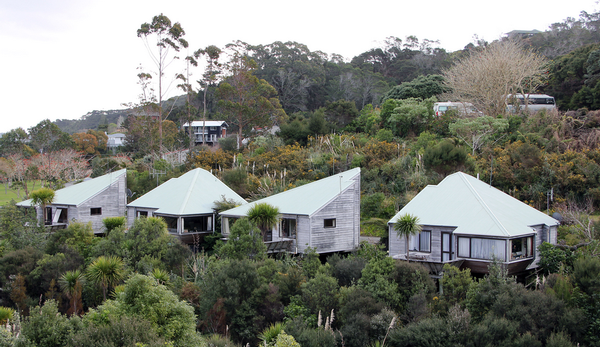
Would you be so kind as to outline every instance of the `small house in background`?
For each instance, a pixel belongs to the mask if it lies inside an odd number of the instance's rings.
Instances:
[[[532,30],[513,30],[509,32],[505,33],[506,37],[509,38],[513,38],[524,39],[541,33],[543,32],[538,30],[534,29]]]
[[[191,125],[194,141],[196,145],[207,144],[212,146],[218,143],[218,139],[227,136],[227,130],[228,124],[224,121],[216,121],[213,120],[209,121],[193,121]],[[185,133],[188,134],[190,124],[186,122],[183,126]]]
[[[114,149],[125,145],[125,139],[126,135],[122,133],[114,133],[116,134],[111,134],[107,135],[108,139],[107,140],[107,148],[110,149]]]
[[[322,253],[352,251],[359,246],[360,228],[360,168],[356,168],[307,184],[222,212],[222,235],[229,236],[230,222],[235,219],[247,216],[249,210],[255,205],[261,203],[266,203],[278,208],[280,213],[279,223],[265,235],[268,252],[272,253],[288,251],[298,253],[304,253],[308,247],[315,248],[317,253]]]
[[[125,210],[127,201],[126,190],[126,170],[122,169],[111,173],[81,182],[56,191],[53,203],[46,207],[47,212],[44,224],[58,229],[64,228],[73,221],[85,223],[91,222],[94,233],[104,233],[103,218],[110,217],[125,216]],[[44,215],[41,207],[32,205],[32,199],[17,203],[17,206],[35,208],[38,218],[41,222]]]
[[[201,168],[197,168],[186,173],[180,177],[171,179],[127,205],[128,226],[132,226],[136,218],[154,216],[163,218],[167,224],[170,233],[179,236],[182,241],[189,244],[202,239],[203,235],[214,233],[216,213],[215,208],[215,202],[223,199],[233,200],[241,204],[246,203],[243,198],[209,172]]]
[[[409,249],[410,261],[416,261],[428,266],[434,275],[441,274],[444,263],[449,263],[462,268],[470,268],[473,273],[486,273],[490,262],[495,259],[505,264],[510,274],[516,274],[536,267],[539,260],[538,246],[543,242],[556,244],[558,221],[545,214],[478,179],[461,172],[448,176],[437,185],[429,185],[417,195],[388,222],[389,232],[389,251],[391,256],[397,259],[406,259],[406,239],[398,237],[394,226],[400,217],[406,214],[410,214],[419,218],[422,229],[419,235],[409,238]]]

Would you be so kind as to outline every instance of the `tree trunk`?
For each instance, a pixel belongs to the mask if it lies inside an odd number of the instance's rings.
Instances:
[[[408,263],[409,261],[409,237],[407,234],[406,239],[406,259]]]

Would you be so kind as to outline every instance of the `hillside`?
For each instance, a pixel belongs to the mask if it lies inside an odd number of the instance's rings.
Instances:
[[[89,112],[81,117],[80,119],[58,119],[53,122],[63,131],[71,134],[91,129],[96,130],[101,123],[107,125],[111,123],[117,124],[119,122],[119,118],[122,117],[120,122],[124,121],[127,116],[130,112],[130,109],[123,109],[121,110],[106,110],[102,111],[96,110]]]
[[[120,126],[119,122],[124,122],[128,115],[134,111],[130,108],[125,109],[115,110],[96,110],[89,112],[81,117],[80,119],[58,119],[53,122],[63,131],[72,134],[79,132],[84,132],[90,129],[97,130],[99,125],[108,125],[112,123],[116,124]],[[177,96],[163,102],[163,108],[170,107],[173,102],[175,107],[182,107],[185,103],[185,98]]]

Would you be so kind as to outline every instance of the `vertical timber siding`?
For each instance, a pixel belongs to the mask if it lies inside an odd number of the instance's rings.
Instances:
[[[77,211],[77,216],[73,216],[79,221],[85,223],[91,222],[95,233],[103,232],[103,225],[102,220],[107,217],[125,216],[126,204],[126,175],[121,175],[118,179],[107,188],[95,196],[87,200],[76,207]],[[91,208],[101,208],[101,215],[91,215]],[[68,218],[72,218],[71,213]]]
[[[310,217],[310,246],[316,249],[317,253],[322,253],[344,251],[350,251],[357,248],[359,243],[360,227],[360,174],[353,178],[354,184],[342,192]],[[336,219],[336,227],[324,227],[324,219]]]
[[[446,232],[450,233],[456,228],[450,227],[432,226],[422,225],[422,231],[431,231],[431,252],[417,252],[421,255],[427,255],[427,261],[440,262],[442,255],[442,232]],[[389,252],[390,256],[404,255],[406,252],[406,238],[399,238],[393,224],[389,224]],[[452,250],[453,254],[450,254],[454,260],[456,253],[456,239],[452,234],[451,238]],[[410,250],[412,254],[416,251]]]
[[[297,251],[300,253],[305,253],[307,247],[311,246],[310,223],[310,218],[307,216],[298,216],[297,221],[297,242],[296,240]]]

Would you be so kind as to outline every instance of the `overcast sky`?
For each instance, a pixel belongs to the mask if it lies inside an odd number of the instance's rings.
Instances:
[[[545,2],[508,0],[492,2],[479,0],[357,1],[310,0],[289,2],[279,0],[231,1],[77,0],[0,0],[0,61],[1,65],[0,94],[2,119],[0,133],[19,127],[26,129],[45,119],[77,119],[93,110],[121,109],[123,103],[138,102],[137,68],[140,64],[150,71],[153,67],[141,39],[137,38],[136,31],[142,23],[151,21],[153,16],[163,13],[174,22],[181,22],[192,51],[212,44],[221,47],[238,39],[251,44],[267,44],[277,41],[294,41],[307,45],[311,51],[319,50],[329,54],[337,53],[348,59],[380,45],[387,36],[405,37],[413,34],[420,39],[439,40],[441,48],[451,51],[461,49],[477,36],[491,42],[510,30],[546,30],[550,24],[562,21],[568,17],[578,17],[581,11],[596,12],[599,6],[595,0],[578,0]],[[202,71],[194,71],[195,76],[200,76]],[[176,71],[168,71],[167,75],[174,75]]]

